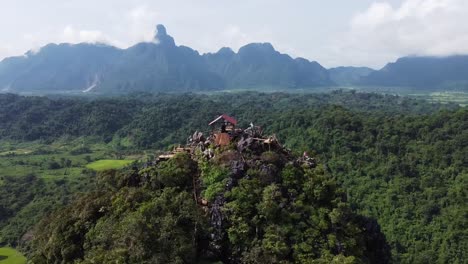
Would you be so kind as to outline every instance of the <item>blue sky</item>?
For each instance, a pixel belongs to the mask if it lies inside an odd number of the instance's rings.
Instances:
[[[251,42],[271,42],[280,52],[317,61],[326,67],[345,65],[379,67],[404,55],[444,55],[468,53],[468,5],[467,0],[329,0],[325,1],[311,0],[240,0],[234,1],[212,0],[183,1],[179,0],[164,1],[154,0],[0,0],[0,59],[9,56],[20,55],[30,49],[36,50],[49,42],[104,42],[124,48],[141,41],[151,41],[156,24],[164,24],[178,45],[190,46],[201,53],[217,51],[221,47],[228,46],[236,50],[241,46]]]

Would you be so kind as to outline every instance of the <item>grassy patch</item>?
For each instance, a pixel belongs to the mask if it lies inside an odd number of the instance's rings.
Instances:
[[[119,169],[124,167],[132,163],[135,160],[99,160],[86,165],[87,168],[90,169],[97,171],[100,171],[112,169]]]
[[[19,149],[15,150],[2,152],[0,152],[0,156],[15,155],[26,155],[31,153],[32,152],[31,150],[23,149]]]
[[[467,105],[468,103],[468,93],[460,92],[435,92],[430,94],[430,96],[433,102],[434,101],[444,103],[448,103],[452,102],[453,103],[457,103],[463,106]]]
[[[24,176],[32,174],[44,179],[49,180],[76,179],[87,174],[89,169],[97,171],[108,169],[116,169],[121,168],[136,160],[144,160],[152,156],[152,151],[142,151],[123,153],[117,153],[111,145],[85,138],[71,140],[60,140],[50,143],[46,143],[38,141],[32,142],[19,142],[4,140],[0,140],[0,187],[2,184],[2,176]]]
[[[27,260],[26,259],[21,253],[12,248],[7,247],[4,247],[0,248],[0,264],[22,264],[26,263]]]
[[[447,91],[445,92],[434,92],[420,93],[416,93],[408,94],[409,97],[411,97],[419,99],[423,99],[431,102],[438,103],[455,103],[461,105],[459,106],[464,106],[468,105],[468,93],[464,92],[455,92]]]

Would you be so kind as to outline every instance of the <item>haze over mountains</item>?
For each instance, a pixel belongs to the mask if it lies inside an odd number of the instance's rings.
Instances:
[[[392,86],[398,86],[411,87],[423,89],[436,89],[461,90],[468,91],[468,55],[457,55],[459,56],[439,57],[406,57],[398,59],[396,62],[388,64],[379,71],[371,72],[367,77],[360,80],[360,84],[367,85]]]
[[[468,91],[468,56],[454,56],[441,58],[425,57],[404,57],[377,71],[363,67],[340,67],[327,70],[317,62],[299,58],[293,58],[286,54],[281,54],[269,43],[253,43],[241,47],[237,53],[229,48],[223,48],[215,53],[200,54],[189,47],[176,45],[174,39],[168,35],[164,26],[158,25],[154,41],[137,44],[125,50],[103,44],[48,44],[36,52],[28,52],[23,56],[7,58],[0,62],[0,92],[37,92],[41,93],[76,92],[124,93],[135,91],[177,92],[196,91],[213,91],[231,89],[277,88],[286,89],[313,89],[317,87],[356,86],[388,86],[409,87],[428,90],[446,89]]]

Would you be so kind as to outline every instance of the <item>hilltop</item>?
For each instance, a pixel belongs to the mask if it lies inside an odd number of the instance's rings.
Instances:
[[[213,127],[210,136],[197,131],[189,139],[187,146],[178,149],[171,155],[163,155],[157,160],[126,172],[109,171],[100,176],[98,190],[83,196],[63,210],[54,214],[38,225],[33,243],[34,252],[32,258],[35,263],[51,262],[104,263],[111,261],[121,261],[125,263],[192,263],[221,261],[225,263],[308,263],[313,260],[319,263],[388,263],[390,259],[389,247],[375,220],[352,213],[343,191],[334,180],[315,159],[305,154],[298,158],[281,145],[274,136],[263,136],[260,128],[253,126],[246,129],[235,128],[236,120],[225,116],[213,122],[213,126],[219,121],[220,127]]]
[[[202,197],[209,202],[213,192],[200,182],[196,200],[193,193],[193,179],[202,179],[201,171],[208,166],[214,170],[220,169],[226,177],[217,178],[215,172],[212,190],[230,178],[231,166],[226,162],[245,158],[256,162],[248,165],[244,178],[259,170],[272,169],[264,160],[271,154],[281,157],[274,175],[272,183],[284,186],[282,173],[287,164],[302,158],[305,150],[316,166],[304,170],[298,162],[299,177],[308,172],[317,173],[343,189],[338,196],[352,209],[353,215],[362,215],[378,221],[392,251],[392,261],[397,263],[460,262],[466,258],[466,220],[466,155],[467,109],[451,104],[434,104],[397,96],[350,92],[338,92],[323,94],[249,93],[183,95],[145,94],[114,98],[56,98],[10,95],[0,95],[0,175],[0,197],[0,242],[2,246],[11,245],[27,255],[31,247],[23,240],[31,238],[31,232],[40,219],[54,211],[66,212],[60,221],[84,217],[103,201],[111,205],[114,218],[106,211],[106,223],[116,222],[97,226],[85,219],[73,226],[92,227],[102,233],[115,233],[115,237],[105,239],[104,244],[116,240],[120,236],[139,241],[130,235],[138,234],[140,223],[131,217],[141,213],[137,208],[160,193],[167,179],[178,179],[172,186],[189,186],[187,200],[202,208]],[[178,153],[185,158],[146,164],[150,183],[142,185],[141,179],[145,179],[142,165],[124,172],[107,172],[95,178],[95,172],[88,169],[110,159],[128,163],[132,160],[150,161],[162,151],[172,149],[182,152],[192,148],[194,130],[202,131],[205,139],[211,138],[208,123],[222,113],[227,113],[240,118],[236,128],[249,128],[251,123],[262,128],[262,141],[271,137],[282,144],[267,149],[253,147],[253,152],[248,150],[239,155],[238,143],[241,138],[222,148],[213,148],[213,157],[205,162],[190,154]],[[59,255],[73,249],[59,250],[57,243],[64,243],[61,237],[50,241],[50,255]],[[103,231],[108,225],[127,229]],[[85,244],[82,249],[89,253],[94,244]],[[191,169],[179,165],[192,164],[197,172],[191,174]],[[71,226],[63,222],[63,227],[57,226],[57,233]],[[135,229],[127,230],[129,223],[135,223]],[[304,208],[317,207],[306,202]],[[295,185],[300,194],[305,190]],[[186,175],[174,178],[166,175]],[[210,223],[207,219],[197,223]],[[49,229],[45,234],[56,232]],[[172,151],[162,154],[173,155]]]

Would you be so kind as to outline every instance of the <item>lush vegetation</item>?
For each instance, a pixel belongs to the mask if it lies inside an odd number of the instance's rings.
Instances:
[[[410,94],[408,95],[412,97],[425,99],[432,102],[451,103],[457,103],[463,106],[467,106],[468,104],[468,93],[466,92],[449,92],[445,91],[447,92],[442,92],[420,93],[416,93]]]
[[[308,114],[299,115],[294,118],[284,118],[283,129],[279,128],[283,137],[288,136],[287,142],[303,149],[313,149],[321,154],[329,169],[347,189],[349,198],[358,212],[378,219],[392,247],[394,259],[398,262],[413,263],[431,262],[437,259],[440,263],[461,261],[466,258],[464,248],[468,247],[466,223],[468,209],[465,203],[466,198],[467,172],[468,113],[466,109],[453,112],[441,112],[428,116],[406,116],[398,115],[394,117],[359,115],[336,107],[333,112],[312,115]]]
[[[268,129],[277,122],[274,120],[288,109],[294,110],[293,114],[299,111],[326,111],[330,105],[339,105],[353,111],[377,112],[372,115],[384,114],[391,115],[408,113],[417,114],[431,113],[441,108],[440,105],[398,97],[364,93],[346,93],[338,91],[330,94],[295,94],[279,93],[265,94],[255,93],[223,94],[210,96],[189,94],[184,95],[142,94],[111,99],[105,98],[92,100],[83,98],[77,99],[53,99],[42,97],[25,97],[9,94],[0,96],[0,138],[25,141],[41,140],[45,142],[52,142],[65,137],[96,137],[105,142],[112,142],[115,150],[133,145],[139,148],[164,148],[171,144],[184,143],[188,133],[196,129],[206,131],[209,120],[221,113],[230,113],[238,118],[241,126],[248,126],[251,121]],[[456,105],[448,104],[442,107],[449,109],[457,108]],[[80,142],[76,142],[78,148]]]
[[[63,136],[76,137],[94,137],[116,153],[136,151],[149,148],[164,149],[172,144],[185,143],[187,136],[195,130],[206,130],[210,119],[220,113],[228,113],[238,118],[242,127],[252,122],[265,128],[265,133],[275,133],[280,141],[297,153],[307,152],[316,154],[323,166],[324,175],[333,175],[333,181],[344,187],[345,205],[353,212],[377,220],[391,249],[393,261],[399,263],[462,263],[466,260],[468,208],[466,204],[468,174],[467,170],[468,110],[451,104],[439,105],[398,97],[372,94],[335,92],[331,94],[300,95],[276,93],[270,94],[247,93],[214,95],[136,95],[126,98],[104,99],[55,99],[9,95],[0,95],[0,140],[30,141],[34,139],[47,144],[59,141]],[[256,206],[262,203],[263,193],[275,193],[275,187],[244,181],[240,186],[246,189],[255,187],[258,191],[243,192],[235,188],[226,193],[228,207],[233,206],[232,215],[241,222],[235,223],[228,243],[230,252],[238,258],[247,257],[244,253],[259,246],[256,254],[266,254],[263,247],[269,244],[251,236],[236,238],[238,230],[251,230],[250,221],[245,225],[242,219],[249,219],[243,207],[230,202],[250,196],[245,199],[255,201],[256,208],[250,206],[247,213],[260,214],[261,210]],[[19,211],[11,206],[19,203],[15,199],[21,199],[20,190],[37,184],[27,183],[18,188],[14,182],[24,178],[4,177],[2,189],[0,210],[8,209],[10,219]],[[222,167],[208,167],[204,172],[207,176],[202,195],[214,201],[227,180]],[[121,205],[123,212],[144,212],[138,208],[151,199],[164,201],[164,186],[157,182],[172,179],[175,172],[169,169],[159,175],[151,195],[127,210],[125,203]],[[288,219],[279,218],[276,222],[268,222],[259,229],[264,234],[281,235],[295,241],[294,234],[287,230]],[[15,148],[0,151],[0,162],[6,156],[25,157],[30,149],[22,143]],[[110,240],[106,238],[98,245],[85,244],[88,254],[94,254],[98,263]],[[118,221],[121,228],[131,228],[119,216],[119,212],[111,212],[102,221]],[[274,251],[281,255],[281,247],[290,257],[296,253],[293,242],[284,247],[278,244]],[[60,187],[50,185],[50,190],[58,197],[68,197],[60,192]],[[96,206],[103,206],[97,194],[89,194],[87,201],[95,200]],[[296,210],[290,200],[286,199],[284,205],[288,212]],[[186,255],[198,245],[181,253],[167,250],[168,254]],[[297,192],[303,192],[304,183],[296,183]],[[19,234],[23,235],[32,225],[24,225]],[[282,177],[277,179],[277,187],[284,188]],[[81,217],[81,207],[75,204],[77,217]],[[197,219],[189,217],[186,223],[200,223]],[[286,229],[278,231],[267,226],[276,225]],[[169,208],[161,216],[176,213]],[[173,187],[185,185],[179,182],[168,184]],[[362,253],[350,254],[361,260]],[[122,186],[112,191],[113,195],[121,191]],[[235,253],[235,248],[242,248],[242,253]],[[117,250],[112,254],[119,254],[118,247],[111,247]],[[153,216],[156,223],[164,223]],[[189,204],[185,210],[194,210]],[[138,190],[150,187],[139,186]],[[306,199],[305,205],[313,202]],[[327,208],[336,208],[336,203]],[[72,205],[67,214],[74,210]],[[280,194],[278,202],[284,198]],[[12,197],[4,201],[3,197]]]
[[[99,143],[95,140],[81,138],[76,140],[65,139],[57,140],[51,144],[45,144],[38,141],[33,142],[1,141],[0,148],[0,244],[7,244],[15,246],[27,244],[31,237],[30,228],[39,221],[42,217],[73,200],[76,193],[87,192],[92,189],[95,173],[93,169],[87,169],[87,165],[93,168],[101,163],[103,159],[110,158],[146,159],[144,153],[126,152],[110,145]],[[128,160],[114,160],[104,165],[121,167],[132,162]]]
[[[8,244],[14,246],[25,244],[29,241],[32,235],[31,229],[42,217],[68,203],[73,199],[74,193],[88,191],[91,178],[85,177],[69,179],[48,180],[32,175],[26,176],[2,176],[2,182],[0,190],[0,240],[2,244]]]
[[[2,247],[4,248],[0,248],[0,264],[25,264],[26,262],[26,258],[19,252],[12,248],[6,247]]]
[[[187,154],[182,153],[170,160],[142,170],[119,173],[110,170],[99,177],[97,191],[89,193],[67,207],[43,220],[37,227],[31,259],[35,263],[106,263],[110,262],[133,263],[185,263],[222,261],[232,263],[286,263],[292,261],[304,264],[312,260],[316,263],[363,263],[374,262],[387,263],[390,256],[385,240],[375,222],[353,214],[336,182],[319,167],[315,169],[286,163],[287,158],[278,153],[259,154],[263,162],[254,162],[256,155],[246,154],[242,159],[246,160],[245,171],[233,173],[227,170],[232,162],[241,163],[241,156],[230,150],[224,150],[215,161],[199,160],[201,168],[201,187],[194,186],[193,181],[198,178],[198,164]],[[216,201],[206,207],[198,206],[193,193],[204,192],[214,181],[204,181],[217,168],[222,168],[226,173],[224,179],[237,180],[238,184],[231,183],[231,187],[217,188]],[[266,166],[272,171],[260,171]]]

